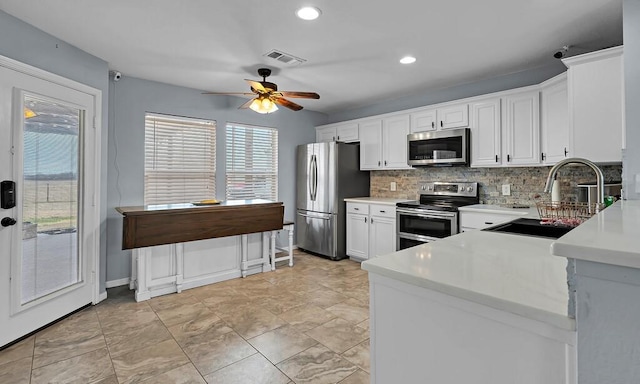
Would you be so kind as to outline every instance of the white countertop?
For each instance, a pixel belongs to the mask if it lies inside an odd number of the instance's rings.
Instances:
[[[575,330],[575,321],[567,317],[569,295],[567,286],[566,259],[554,257],[548,252],[552,240],[540,238],[489,232],[477,230],[463,233],[434,242],[410,248],[363,262],[361,267],[370,272],[426,288],[555,325],[564,329]]]
[[[502,214],[518,216],[536,217],[537,218],[539,217],[537,209],[534,203],[530,208],[514,208],[506,207],[498,205],[482,204],[473,204],[475,205],[464,206],[459,208],[459,211],[464,212],[475,212],[497,214]]]
[[[347,202],[352,202],[372,204],[378,204],[394,206],[400,202],[410,201],[410,199],[383,198],[375,197],[355,197],[353,198],[345,198],[344,201]]]
[[[553,243],[551,247],[552,253],[554,255],[626,267],[640,268],[640,200],[622,200],[615,203],[562,237]]]

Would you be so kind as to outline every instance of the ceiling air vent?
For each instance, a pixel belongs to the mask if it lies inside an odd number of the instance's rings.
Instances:
[[[284,52],[276,50],[272,50],[264,55],[287,65],[297,65],[305,62],[305,59],[299,58]]]

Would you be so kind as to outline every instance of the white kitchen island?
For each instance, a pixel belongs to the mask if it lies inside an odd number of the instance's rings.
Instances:
[[[435,242],[404,250],[363,262],[362,267],[370,273],[371,383],[433,383],[548,384],[576,382],[576,340],[575,321],[567,316],[569,294],[567,286],[567,259],[550,255],[550,246],[553,240],[483,231],[470,231]]]

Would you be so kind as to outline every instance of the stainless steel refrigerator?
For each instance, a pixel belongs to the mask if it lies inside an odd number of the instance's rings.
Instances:
[[[295,221],[297,237],[297,246],[304,250],[338,260],[346,257],[346,205],[343,198],[369,196],[369,172],[359,170],[359,145],[333,142],[326,143],[315,143],[297,146],[297,208]]]

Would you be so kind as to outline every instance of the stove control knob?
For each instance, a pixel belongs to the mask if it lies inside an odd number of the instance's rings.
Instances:
[[[470,187],[467,187],[467,191],[469,192],[473,192],[473,188],[474,189],[472,186],[468,186]]]
[[[422,185],[421,188],[423,191],[426,190],[426,185]]]
[[[463,186],[459,186],[459,192],[464,192],[464,187]]]
[[[430,191],[432,191],[434,189],[433,186],[428,186],[427,190],[428,189]]]

